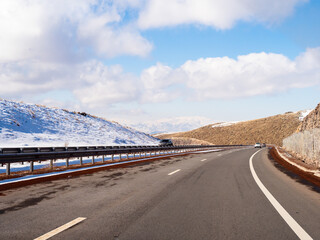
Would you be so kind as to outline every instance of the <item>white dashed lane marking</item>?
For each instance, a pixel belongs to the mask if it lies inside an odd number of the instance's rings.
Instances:
[[[179,170],[176,170],[168,174],[168,175],[172,175],[180,171],[182,169],[177,169]]]
[[[79,217],[75,219],[55,229],[33,240],[46,240],[63,231],[81,222],[85,220],[87,218],[81,217]]]

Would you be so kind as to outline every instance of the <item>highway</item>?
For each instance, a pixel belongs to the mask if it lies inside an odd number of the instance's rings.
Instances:
[[[53,234],[50,239],[89,239],[132,240],[179,239],[183,240],[196,239],[320,239],[320,189],[303,181],[293,174],[288,172],[268,157],[268,149],[245,148],[216,152],[202,153],[170,158],[123,168],[109,170],[67,179],[58,180],[0,192],[0,239],[35,239],[47,233]],[[270,201],[258,185],[252,171],[282,208],[280,211],[277,203]],[[65,229],[56,229],[70,222],[71,227],[65,226]],[[73,220],[79,220],[79,224],[71,225]],[[250,158],[253,163],[250,169]]]

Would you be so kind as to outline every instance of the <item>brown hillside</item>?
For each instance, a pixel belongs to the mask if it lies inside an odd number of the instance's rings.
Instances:
[[[316,108],[309,113],[304,119],[299,128],[299,132],[300,131],[308,130],[316,128],[320,128],[320,103],[319,103]]]
[[[160,135],[159,138],[169,138],[178,137],[193,138],[210,142],[213,144],[253,144],[256,142],[262,142],[270,144],[282,145],[282,140],[296,131],[300,124],[299,117],[301,113],[285,113],[287,114],[278,115],[270,117],[237,123],[230,126],[216,127],[211,127],[215,125],[208,125],[191,131],[179,133]]]

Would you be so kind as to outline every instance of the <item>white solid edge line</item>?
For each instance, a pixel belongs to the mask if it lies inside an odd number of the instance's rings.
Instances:
[[[176,173],[180,171],[182,169],[177,169],[179,170],[176,170],[168,174],[169,175],[171,175]]]
[[[285,221],[289,226],[295,233],[299,238],[304,240],[308,240],[312,239],[310,235],[294,220],[291,216],[272,195],[263,184],[258,177],[253,167],[253,165],[252,161],[254,156],[263,149],[260,149],[260,150],[256,152],[251,156],[249,161],[250,169],[251,172],[254,179],[261,190],[273,206]]]
[[[200,161],[206,161],[208,159],[203,159]]]
[[[34,239],[35,240],[44,240],[48,239],[61,232],[81,222],[87,218],[81,217],[79,217],[75,219],[55,229],[39,237]]]

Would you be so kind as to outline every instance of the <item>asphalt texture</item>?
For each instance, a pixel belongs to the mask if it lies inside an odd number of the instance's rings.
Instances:
[[[77,177],[53,181],[0,192],[0,239],[34,239],[79,217],[86,217],[84,221],[54,236],[49,239],[109,239],[113,240],[132,239],[265,239],[299,239],[271,204],[259,188],[252,176],[249,166],[249,159],[258,149],[249,149],[236,149],[220,152],[203,153],[165,159],[118,169],[113,169]],[[313,239],[320,239],[320,189],[302,180],[297,176],[287,171],[268,156],[268,149],[264,148],[254,156],[253,165],[258,176],[264,185],[287,211]]]

